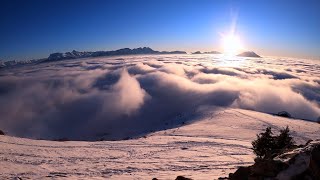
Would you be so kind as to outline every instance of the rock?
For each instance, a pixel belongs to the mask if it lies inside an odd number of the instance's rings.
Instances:
[[[55,141],[61,141],[59,142],[69,141],[69,139],[65,137],[61,138],[59,138],[52,140]]]
[[[285,111],[280,111],[282,112],[278,112],[277,115],[283,117],[291,118],[292,117],[291,114]]]
[[[309,167],[310,171],[315,179],[320,179],[320,145],[318,145],[312,150],[311,155]]]
[[[219,177],[218,180],[229,180],[231,178],[227,177]],[[232,174],[232,173],[231,172],[231,174]]]
[[[5,135],[5,134],[1,129],[0,131],[0,135]]]
[[[284,162],[288,164],[288,168],[284,169],[285,170],[280,171],[276,177],[278,179],[304,179],[304,177],[309,176],[308,169],[308,167],[310,163],[310,152],[308,152],[302,149],[303,150],[296,151],[294,150],[290,152],[287,153],[292,154],[296,154],[289,159],[283,159],[283,163]],[[280,160],[281,160],[281,158],[277,158]]]
[[[247,52],[242,52],[242,53],[237,55],[237,56],[242,57],[252,57],[261,58],[261,56],[257,55],[255,52],[251,51],[245,51]]]
[[[250,167],[239,167],[237,171],[234,173],[230,173],[229,175],[229,179],[232,180],[239,180],[248,179],[250,174]]]
[[[193,180],[191,178],[187,178],[182,176],[176,176],[178,177],[174,180]]]
[[[270,160],[259,160],[250,168],[251,172],[252,175],[258,177],[274,177],[282,170],[288,167],[288,165],[280,161]]]

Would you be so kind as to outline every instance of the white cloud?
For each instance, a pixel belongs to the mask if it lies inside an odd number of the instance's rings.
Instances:
[[[283,110],[287,111],[295,117],[300,118],[315,120],[320,116],[320,97],[319,93],[320,87],[317,71],[308,66],[302,64],[298,67],[294,62],[287,60],[280,65],[275,61],[264,60],[243,62],[237,67],[228,67],[220,66],[223,62],[214,61],[208,56],[173,56],[153,56],[151,61],[144,57],[128,56],[125,64],[123,59],[111,58],[104,58],[68,61],[35,65],[3,70],[0,73],[0,103],[2,107],[0,111],[0,128],[14,135],[28,137],[52,139],[66,137],[72,139],[97,139],[102,135],[108,139],[123,138],[130,135],[136,135],[154,129],[161,129],[164,122],[174,119],[182,113],[189,113],[201,106],[209,105],[249,109],[271,113],[276,113]],[[264,64],[270,64],[264,68]],[[300,68],[300,71],[292,70]],[[282,69],[293,69],[288,71]]]

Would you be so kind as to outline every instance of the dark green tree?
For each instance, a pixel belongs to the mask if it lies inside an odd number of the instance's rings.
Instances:
[[[274,137],[272,132],[271,127],[267,127],[265,131],[265,132],[258,134],[256,140],[252,141],[253,150],[257,157],[261,159],[270,159],[287,149],[293,147],[295,144],[293,140],[293,138],[290,134],[290,130],[289,130],[288,126],[285,128],[280,130],[280,134]]]
[[[290,134],[290,130],[287,125],[287,127],[285,128],[280,130],[280,134],[279,135],[275,137],[275,148],[279,150],[280,153],[282,151],[280,150],[287,149],[293,147],[295,143],[292,136]]]
[[[272,153],[272,149],[274,148],[274,138],[272,135],[271,127],[267,127],[265,131],[266,132],[261,133],[257,135],[257,139],[252,142],[253,150],[257,157],[265,159],[270,157]]]

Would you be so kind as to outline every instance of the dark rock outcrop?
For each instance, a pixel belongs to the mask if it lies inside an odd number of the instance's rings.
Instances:
[[[191,180],[193,179],[189,178],[182,176],[177,176],[175,180]],[[152,180],[159,180],[156,178],[152,178]]]
[[[278,112],[277,115],[278,116],[290,118],[292,117],[291,114],[285,111],[280,111],[282,112]]]
[[[252,51],[244,51],[246,52],[242,52],[242,53],[237,55],[237,56],[242,57],[252,57],[261,58],[261,56],[260,56],[254,52]]]
[[[319,180],[320,178],[320,145],[319,145],[313,149],[311,153],[310,163],[309,168],[313,176],[314,177],[318,177]]]
[[[177,176],[175,180],[193,180],[191,178],[187,178],[183,176]]]
[[[244,176],[245,177],[249,177],[250,173],[250,167],[239,167],[237,171],[234,173],[230,173],[229,175],[229,179],[238,180],[242,180]]]
[[[5,134],[1,129],[0,131],[0,135],[5,135]]]

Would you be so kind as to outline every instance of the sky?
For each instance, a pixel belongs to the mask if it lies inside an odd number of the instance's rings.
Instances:
[[[113,50],[126,47],[133,48],[146,46],[158,50],[183,50],[189,52],[200,50],[201,51],[221,50],[221,34],[227,34],[235,24],[235,31],[239,36],[244,47],[248,50],[252,50],[261,55],[296,57],[302,57],[320,59],[320,0],[313,0],[298,0],[243,1],[183,0],[110,0],[106,1],[98,0],[19,0],[2,0],[0,7],[0,60],[19,60],[48,57],[49,53],[75,50],[84,51]]]

